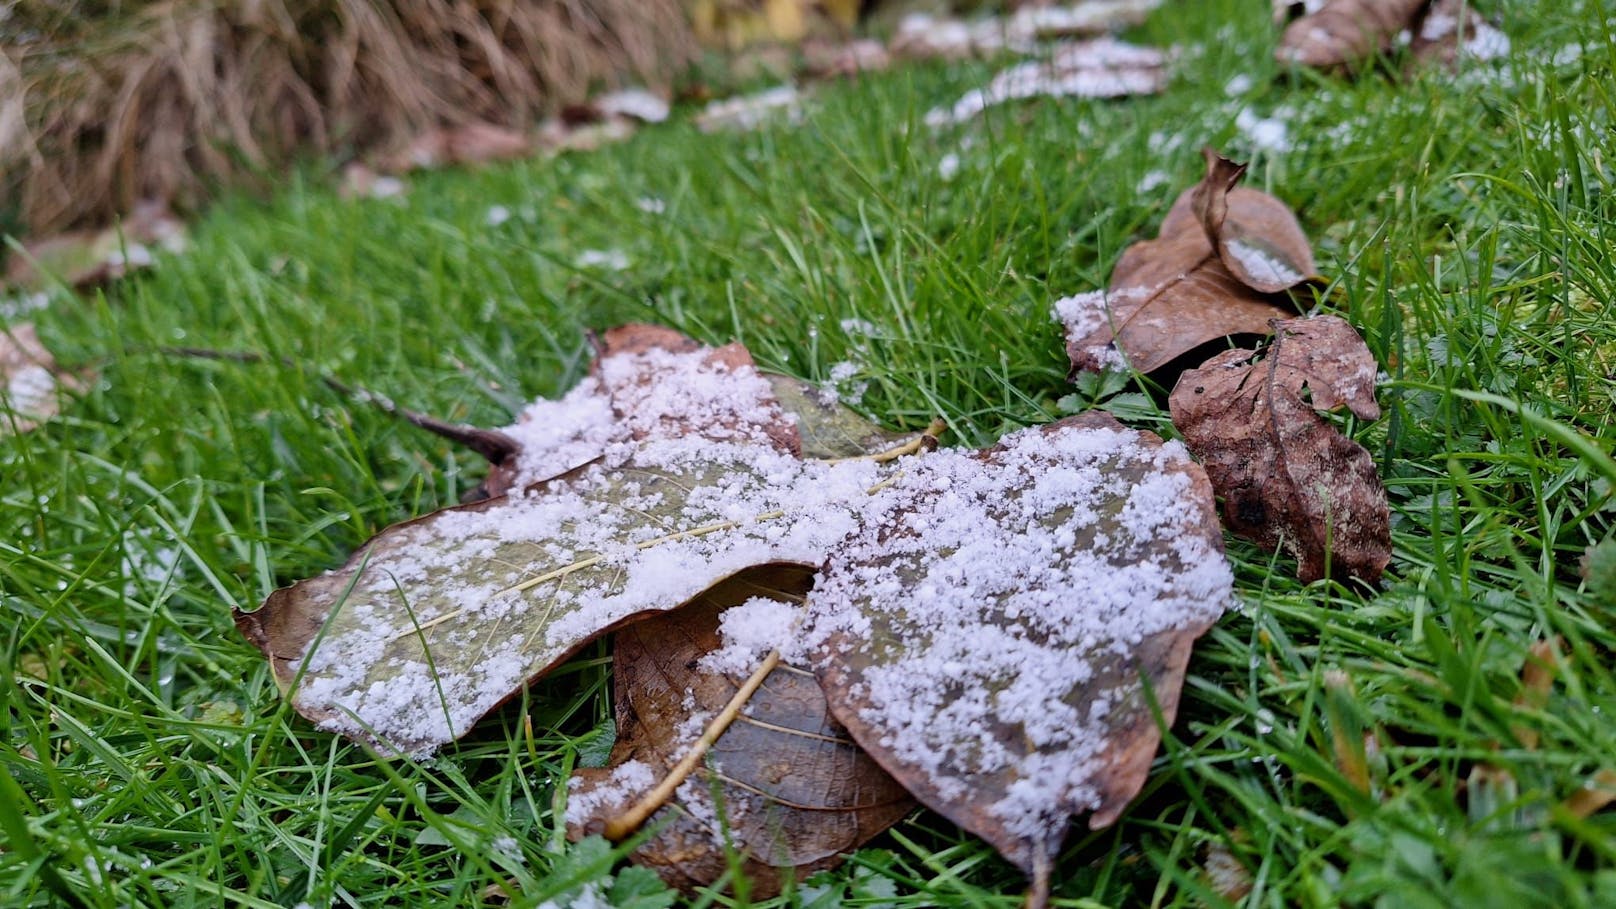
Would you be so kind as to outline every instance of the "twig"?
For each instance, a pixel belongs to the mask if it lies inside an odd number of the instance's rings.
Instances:
[[[670,799],[675,791],[691,774],[709,749],[739,715],[746,703],[780,662],[782,656],[778,650],[772,650],[759,666],[741,686],[719,714],[711,721],[691,749],[653,790],[628,809],[607,823],[603,832],[607,839],[617,842],[633,834],[653,813]]]
[[[929,450],[935,448],[939,435],[947,429],[947,423],[939,418],[932,421],[918,436],[892,448],[870,454],[830,459],[825,459],[823,463],[834,464],[855,461],[871,461],[877,463],[884,463],[919,451],[923,449]]]

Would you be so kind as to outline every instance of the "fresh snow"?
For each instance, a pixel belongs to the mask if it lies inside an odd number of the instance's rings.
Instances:
[[[1299,282],[1306,276],[1297,271],[1284,261],[1261,248],[1243,240],[1236,239],[1228,242],[1225,247],[1253,279],[1266,283],[1293,285]]]
[[[1145,448],[1132,431],[1070,427],[1055,433],[1030,428],[1005,437],[988,464],[972,453],[946,449],[915,460],[864,508],[865,532],[848,538],[825,567],[808,601],[808,641],[821,649],[819,666],[865,667],[853,678],[869,704],[862,719],[884,733],[879,745],[906,765],[923,771],[945,799],[971,791],[975,776],[1014,768],[1017,781],[991,810],[1009,831],[1028,838],[1063,828],[1069,814],[1096,807],[1098,795],[1089,781],[1107,741],[1105,718],[1113,704],[1137,695],[1133,677],[1087,701],[1080,696],[1097,671],[1093,660],[1123,657],[1148,636],[1212,622],[1230,601],[1232,582],[1229,566],[1204,529],[1206,504],[1188,495],[1190,458],[1178,443]],[[1015,729],[1007,738],[984,733]]]

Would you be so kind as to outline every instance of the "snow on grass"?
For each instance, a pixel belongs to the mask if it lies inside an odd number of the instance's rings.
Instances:
[[[985,88],[970,90],[950,107],[933,109],[924,116],[925,123],[934,128],[966,122],[990,107],[1010,101],[1042,96],[1061,97],[1110,98],[1159,92],[1165,84],[1166,54],[1157,49],[1132,45],[1110,37],[1080,42],[1068,42],[1057,46],[1048,61],[1028,61],[1014,65],[996,74]]]

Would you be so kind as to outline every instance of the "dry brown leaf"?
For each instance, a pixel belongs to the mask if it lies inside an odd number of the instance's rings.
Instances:
[[[1330,0],[1317,10],[1294,20],[1285,28],[1275,58],[1283,65],[1296,64],[1320,69],[1352,71],[1392,49],[1396,36],[1402,31],[1413,28],[1420,13],[1430,0]]]
[[[115,226],[97,230],[74,231],[25,243],[22,254],[13,254],[8,261],[4,284],[19,288],[38,288],[49,279],[57,279],[74,288],[83,289],[102,285],[154,265],[156,249],[178,254],[184,251],[187,244],[184,225],[161,200],[143,200]]]
[[[418,169],[428,169],[452,165],[464,165],[516,159],[530,155],[534,149],[533,141],[521,131],[487,122],[474,121],[458,125],[428,130],[415,138],[402,148],[377,158],[376,169],[384,173],[399,174]]]
[[[717,881],[730,867],[726,846],[739,853],[752,898],[767,899],[780,891],[785,875],[800,876],[830,866],[908,813],[916,805],[908,793],[853,742],[829,714],[822,689],[809,671],[781,664],[749,700],[747,710],[716,740],[705,763],[645,825],[654,834],[631,854],[631,861],[654,868],[668,883],[688,893]],[[576,770],[569,795],[568,834],[573,839],[601,831],[611,818],[650,787],[622,786],[623,779],[646,767],[640,778],[660,779],[682,757],[709,718],[723,709],[742,679],[705,670],[700,660],[721,648],[719,614],[754,597],[800,601],[812,585],[812,571],[796,566],[763,566],[733,578],[677,610],[628,627],[616,635],[613,659],[618,738],[608,768]]]
[[[1435,0],[1413,31],[1411,47],[1416,64],[1456,67],[1464,60],[1490,60],[1506,55],[1512,46],[1508,36],[1479,14],[1467,0]]]
[[[805,69],[810,76],[816,78],[851,77],[870,72],[877,72],[887,70],[891,63],[891,57],[885,45],[871,39],[858,39],[846,42],[829,42],[812,40],[805,42],[802,48]]]
[[[59,413],[59,396],[63,389],[75,390],[82,386],[79,380],[59,370],[53,357],[40,341],[33,324],[19,323],[8,327],[0,328],[0,380],[4,383],[0,393],[0,436],[30,431]]]
[[[1269,194],[1237,185],[1246,168],[1206,149],[1207,172],[1202,181],[1179,196],[1165,218],[1158,238],[1130,245],[1115,267],[1108,290],[1067,297],[1056,304],[1056,313],[1066,328],[1067,350],[1074,372],[1129,368],[1146,374],[1204,343],[1235,334],[1267,334],[1269,320],[1294,316],[1294,309],[1282,293],[1314,278],[1315,267],[1308,241],[1287,205]]]
[[[1158,93],[1166,86],[1166,65],[1168,54],[1156,48],[1139,46],[1108,37],[1083,41],[1063,42],[1052,50],[1047,60],[1033,60],[1014,65],[996,74],[985,88],[970,90],[950,107],[933,109],[924,116],[924,123],[934,128],[967,122],[987,108],[1010,101],[1041,97],[1117,98]]]
[[[1374,583],[1390,559],[1389,508],[1371,455],[1318,414],[1343,406],[1362,419],[1375,420],[1380,413],[1374,394],[1377,363],[1354,329],[1342,319],[1325,316],[1274,322],[1275,338],[1262,355],[1250,350],[1229,350],[1181,376],[1169,399],[1173,423],[1202,462],[1222,500],[1228,528],[1270,550],[1283,546],[1299,561],[1299,576],[1308,582],[1325,576],[1326,570]]]

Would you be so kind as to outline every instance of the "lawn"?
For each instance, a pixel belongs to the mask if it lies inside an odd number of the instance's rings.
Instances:
[[[1180,712],[1139,801],[1109,830],[1074,829],[1057,867],[1054,902],[1064,906],[1616,906],[1616,813],[1593,811],[1595,775],[1616,762],[1616,583],[1584,583],[1578,562],[1613,530],[1616,363],[1616,162],[1609,160],[1616,40],[1600,2],[1496,3],[1515,45],[1506,61],[1408,78],[1278,77],[1266,2],[1172,3],[1129,38],[1182,49],[1163,95],[1116,102],[1046,99],[994,109],[966,126],[932,130],[921,119],[987,78],[991,65],[924,65],[816,88],[802,124],[706,136],[682,113],[616,147],[545,161],[419,176],[403,200],[340,200],[330,175],[310,165],[269,199],[227,198],[194,227],[192,249],[143,277],[82,300],[61,292],[33,320],[61,361],[94,366],[92,387],[47,426],[0,443],[0,905],[478,906],[503,881],[534,906],[622,870],[602,843],[566,844],[557,782],[610,745],[608,648],[596,645],[430,761],[385,760],[290,713],[259,654],[231,626],[230,607],[252,609],[273,589],[333,567],[382,527],[454,503],[481,478],[481,459],[329,388],[327,375],[443,418],[499,427],[533,396],[564,393],[588,365],[584,330],[638,320],[670,325],[709,343],[744,341],[763,368],[856,389],[858,410],[894,430],[947,420],[946,444],[976,445],[1087,406],[1107,407],[1131,425],[1172,436],[1161,388],[1070,382],[1053,300],[1102,285],[1125,246],[1154,232],[1174,195],[1200,177],[1203,144],[1253,164],[1248,180],[1295,207],[1332,287],[1327,306],[1360,329],[1384,369],[1379,423],[1343,425],[1375,455],[1392,504],[1395,559],[1379,587],[1296,582],[1294,563],[1230,538],[1240,602],[1197,647]],[[922,811],[772,905],[1017,906],[1021,873],[939,816]],[[175,346],[263,353],[259,363],[174,356]],[[1522,682],[1533,647],[1550,664],[1548,690]],[[716,892],[688,905],[736,905]]]

